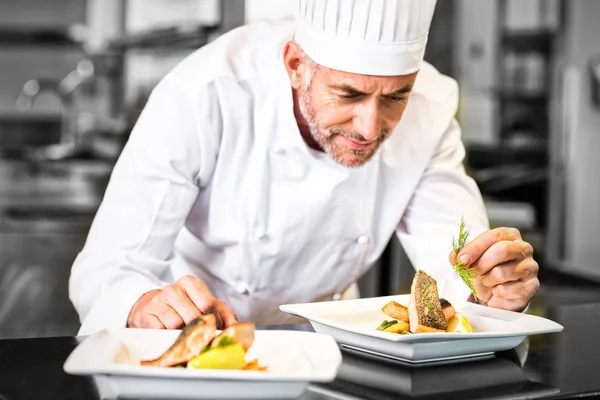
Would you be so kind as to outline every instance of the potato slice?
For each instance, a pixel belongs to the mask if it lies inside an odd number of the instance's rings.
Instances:
[[[394,301],[391,301],[382,308],[382,311],[387,315],[397,320],[405,322],[409,322],[409,317],[408,308]]]

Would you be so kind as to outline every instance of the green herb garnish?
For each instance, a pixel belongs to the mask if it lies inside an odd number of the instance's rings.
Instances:
[[[236,342],[234,338],[230,336],[222,336],[219,340],[215,347],[223,347],[228,345],[235,344]]]
[[[391,321],[384,320],[378,328],[375,329],[378,330],[383,331],[387,328],[399,322],[396,320],[389,320]]]
[[[461,262],[459,262],[457,258],[459,253],[466,244],[470,233],[465,224],[463,217],[461,219],[458,238],[453,239],[453,249],[456,262],[453,268],[455,272],[463,281],[471,291],[473,294],[475,301],[477,301],[476,291],[472,282],[472,279],[478,279],[483,278],[475,273],[474,268],[468,268]]]
[[[227,336],[222,336],[218,338],[213,339],[218,341],[214,346],[214,348],[212,345],[208,346],[202,350],[200,354],[202,354],[206,352],[215,348],[223,347],[237,343],[236,342],[234,338],[235,337]]]
[[[380,324],[381,325],[377,327],[376,330],[383,330],[384,328],[388,323],[388,322],[389,321],[385,320]]]

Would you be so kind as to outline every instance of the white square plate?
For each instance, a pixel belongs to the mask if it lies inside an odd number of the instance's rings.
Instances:
[[[467,302],[451,301],[456,310],[463,313],[469,321],[473,329],[473,333],[423,333],[406,335],[384,332],[376,330],[383,320],[392,319],[381,311],[382,307],[392,300],[407,306],[410,295],[401,295],[350,300],[285,305],[279,306],[282,311],[308,319],[316,332],[332,335],[340,345],[354,349],[411,363],[456,360],[466,358],[488,356],[495,352],[514,348],[528,335],[556,332],[562,331],[563,326],[547,319],[527,314],[507,311],[479,305]]]
[[[255,331],[255,344],[247,351],[247,360],[258,359],[260,365],[268,366],[268,371],[220,370],[201,370],[140,366],[139,360],[156,358],[173,343],[179,334],[179,330],[124,329],[103,330],[85,339],[70,355],[64,365],[64,370],[73,375],[93,375],[103,396],[117,396],[121,398],[218,399],[278,399],[295,398],[304,391],[309,382],[329,382],[334,380],[341,361],[341,353],[335,340],[329,336],[308,332],[280,331]]]

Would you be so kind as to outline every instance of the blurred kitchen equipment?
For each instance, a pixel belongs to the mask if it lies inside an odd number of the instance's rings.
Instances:
[[[592,102],[596,107],[600,107],[600,54],[593,56],[590,62],[591,89],[592,91]]]
[[[70,139],[71,133],[73,98],[62,88],[61,81],[51,78],[39,78],[28,80],[24,85],[16,101],[17,110],[24,112],[28,112],[32,109],[35,99],[40,95],[46,92],[53,93],[59,100],[61,107],[61,128],[60,143],[67,143],[67,139]]]
[[[549,268],[600,282],[600,247],[598,243],[598,233],[600,225],[600,178],[598,180],[600,139],[598,132],[600,125],[600,112],[592,100],[593,86],[597,85],[598,79],[589,73],[590,63],[595,64],[596,57],[600,52],[600,25],[597,20],[600,10],[600,2],[593,0],[582,0],[573,2],[565,2],[565,24],[557,45],[552,104],[551,143],[551,171],[549,196],[550,206],[546,252]]]
[[[42,92],[49,91],[55,93],[60,101],[61,111],[61,136],[58,144],[30,150],[29,157],[38,162],[49,161],[54,161],[77,157],[78,153],[85,151],[79,131],[80,123],[75,94],[77,90],[84,85],[93,83],[95,68],[91,60],[86,58],[78,62],[77,67],[61,80],[44,78],[32,79],[25,83],[17,100],[17,108],[25,112],[30,111],[36,99]]]
[[[79,183],[82,192],[94,198],[94,205],[99,204],[109,179],[115,159],[119,153],[119,149],[106,150],[94,145],[99,134],[109,135],[123,132],[124,127],[116,120],[107,119],[106,115],[95,115],[85,110],[99,108],[96,103],[101,98],[95,94],[98,77],[98,69],[92,58],[85,58],[78,62],[75,68],[62,79],[37,78],[27,81],[17,99],[17,108],[23,112],[29,112],[37,99],[44,92],[53,92],[60,101],[61,119],[61,135],[58,143],[40,147],[30,147],[24,152],[23,157],[32,173],[59,176]],[[102,126],[98,129],[96,119],[102,120]],[[92,203],[91,211],[95,210]]]

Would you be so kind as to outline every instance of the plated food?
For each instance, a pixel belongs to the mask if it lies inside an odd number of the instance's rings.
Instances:
[[[255,324],[251,323],[238,323],[227,328],[217,335],[215,315],[209,314],[197,318],[185,327],[175,341],[165,352],[155,359],[140,361],[141,366],[178,367],[184,367],[196,369],[223,369],[246,370],[257,370],[263,371],[268,368],[260,365],[256,359],[250,361],[246,361],[246,353],[254,341]]]
[[[404,306],[395,301],[390,301],[382,308],[382,312],[394,319],[384,320],[377,329],[382,331],[401,334],[436,332],[472,332],[471,326],[465,316],[461,313],[457,313],[451,303],[447,300],[439,297],[436,280],[422,270],[418,270],[412,282],[408,306]]]
[[[280,309],[286,313],[308,319],[316,332],[332,336],[341,347],[367,354],[379,356],[414,364],[455,361],[493,356],[494,352],[512,349],[521,343],[526,336],[562,331],[563,327],[554,321],[529,314],[499,309],[455,298],[450,298],[451,304],[447,304],[438,298],[445,319],[454,311],[454,315],[447,320],[445,334],[436,331],[411,333],[412,316],[409,305],[413,300],[415,311],[427,308],[424,300],[428,296],[422,296],[420,307],[414,299],[416,290],[412,293],[356,299],[281,305]],[[385,319],[389,320],[392,314],[392,324],[407,323],[410,334],[400,334],[408,331],[401,329],[397,334],[374,329]],[[425,318],[419,318],[416,325],[427,325]],[[408,314],[408,321],[400,319]],[[390,308],[398,313],[389,314]]]
[[[246,364],[245,369],[233,369],[200,368],[190,365],[194,357],[184,364],[177,364],[170,367],[160,365],[171,365],[175,360],[174,355],[186,360],[190,355],[183,357],[187,350],[201,335],[181,335],[182,330],[157,329],[113,328],[100,330],[80,341],[65,362],[64,369],[68,374],[92,377],[102,398],[113,399],[150,399],[229,400],[236,399],[257,400],[298,398],[310,383],[334,381],[342,361],[340,348],[332,337],[312,332],[284,330],[255,330],[252,325],[241,325],[222,334],[218,329],[203,354],[208,355],[224,344],[221,340],[233,339],[244,348],[250,346],[245,354]],[[254,369],[254,359],[269,367],[267,371],[247,370]],[[204,317],[193,326],[212,325],[211,317]],[[254,338],[251,345],[244,341],[252,330]],[[150,366],[140,366],[141,360],[154,361]],[[227,356],[226,360],[235,361],[236,357]]]

